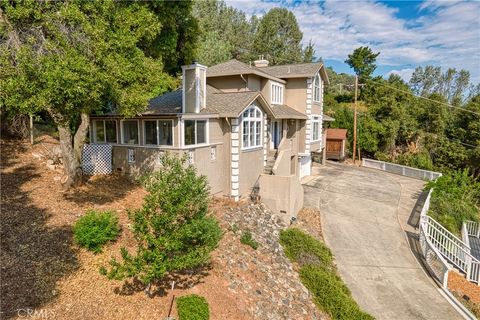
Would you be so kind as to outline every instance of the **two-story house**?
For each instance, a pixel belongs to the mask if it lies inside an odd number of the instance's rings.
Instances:
[[[113,114],[91,117],[91,144],[112,144],[113,169],[133,175],[139,175],[157,168],[161,154],[166,151],[178,154],[187,153],[190,163],[196,166],[199,173],[207,176],[213,195],[228,196],[236,200],[254,195],[260,197],[263,202],[289,220],[303,206],[303,189],[300,183],[302,176],[310,175],[313,152],[321,152],[325,145],[322,133],[323,88],[328,79],[324,66],[320,63],[295,64],[269,67],[266,60],[256,60],[253,66],[235,60],[209,67],[198,64],[183,66],[182,88],[162,95],[151,100],[146,111],[133,118],[124,119]]]

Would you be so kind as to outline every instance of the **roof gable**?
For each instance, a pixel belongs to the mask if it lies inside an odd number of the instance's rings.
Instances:
[[[286,79],[291,78],[314,77],[319,71],[324,82],[329,83],[328,76],[324,67],[323,63],[302,63],[298,64],[279,65],[261,68],[266,72],[276,77]]]
[[[275,76],[263,71],[263,68],[259,68],[252,66],[246,64],[242,62],[235,59],[228,60],[229,61],[209,67],[207,70],[207,77],[229,76],[236,75],[249,74],[253,74],[276,81],[281,83],[285,83],[287,82]]]
[[[329,82],[327,74],[323,63],[303,63],[297,64],[279,65],[267,67],[261,67],[261,68],[249,65],[235,59],[228,60],[229,61],[212,66],[207,69],[207,77],[229,76],[234,75],[249,74],[253,74],[283,83],[287,83],[284,79],[292,78],[313,77],[319,72],[323,80],[328,84]]]

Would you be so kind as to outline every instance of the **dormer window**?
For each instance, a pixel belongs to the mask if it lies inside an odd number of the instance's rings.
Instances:
[[[271,103],[274,104],[283,104],[283,95],[284,87],[280,84],[276,83],[272,83],[271,88]]]
[[[321,80],[319,75],[317,74],[314,81],[314,96],[313,100],[316,102],[321,102]]]

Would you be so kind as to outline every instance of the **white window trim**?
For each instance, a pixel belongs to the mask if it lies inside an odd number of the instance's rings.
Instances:
[[[144,146],[150,146],[169,147],[173,147],[174,145],[174,134],[173,136],[174,130],[174,123],[173,119],[144,119],[142,121],[143,137],[142,141]],[[172,144],[170,145],[164,145],[160,144],[159,129],[159,122],[161,121],[170,121],[172,124],[172,132],[171,130],[172,138]],[[157,144],[147,144],[146,141],[146,131],[145,122],[147,122],[148,121],[155,121],[156,123],[157,137]]]
[[[241,121],[241,125],[239,133],[240,137],[239,138],[242,144],[242,148],[241,149],[245,151],[257,149],[262,149],[263,147],[263,122],[264,116],[263,112],[259,107],[254,104],[252,104],[244,110],[242,112]],[[245,147],[243,137],[243,129],[245,120],[248,121],[260,122],[260,144],[258,145]],[[258,110],[260,113],[260,118],[254,117],[244,117],[243,114],[246,111],[252,109],[253,107],[256,112]],[[254,136],[255,141],[256,140],[256,136]]]
[[[283,104],[284,102],[284,96],[285,86],[282,84],[276,82],[272,82],[271,85],[270,90],[271,88],[271,104]],[[274,91],[274,86],[276,86],[280,88],[281,90],[280,100],[275,100]]]
[[[209,119],[182,119],[181,122],[181,143],[183,148],[201,147],[210,145],[209,142],[210,141],[209,136]],[[205,121],[206,123],[206,141],[203,143],[197,144],[199,143],[191,144],[185,144],[185,121],[195,121],[195,143],[197,139],[196,135],[197,129],[197,121]]]
[[[320,115],[312,115],[311,118],[311,140],[312,142],[316,142],[321,141],[321,129],[320,127],[321,119]],[[314,139],[314,123],[318,123],[318,126],[317,139]],[[317,118],[317,120],[314,119]]]
[[[141,135],[140,128],[140,121],[137,119],[122,119],[124,120],[120,120],[120,129],[121,133],[120,140],[120,144],[125,145],[140,145],[141,143],[140,139]],[[123,123],[126,121],[135,121],[137,122],[137,126],[138,136],[139,137],[138,142],[139,143],[135,144],[124,143],[124,134]],[[118,142],[118,139],[117,140]]]
[[[115,119],[92,119],[92,123],[91,134],[92,142],[96,144],[118,144],[118,121]],[[107,142],[106,127],[106,121],[114,121],[115,123],[115,132],[116,142],[112,143],[113,142]],[[96,122],[98,121],[102,121],[103,122],[104,134],[104,140],[102,141],[97,141],[96,132],[97,126]]]
[[[322,83],[321,78],[319,74],[318,74],[314,77],[313,86],[313,101],[316,102],[321,102],[322,100]],[[318,87],[318,98],[317,100],[315,96],[316,94],[317,85]]]

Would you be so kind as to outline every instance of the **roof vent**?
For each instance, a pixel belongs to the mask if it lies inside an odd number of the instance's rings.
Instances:
[[[259,59],[254,61],[254,63],[255,67],[259,67],[259,68],[263,67],[267,67],[269,63],[269,61],[263,58],[265,57],[263,55],[259,57]]]

